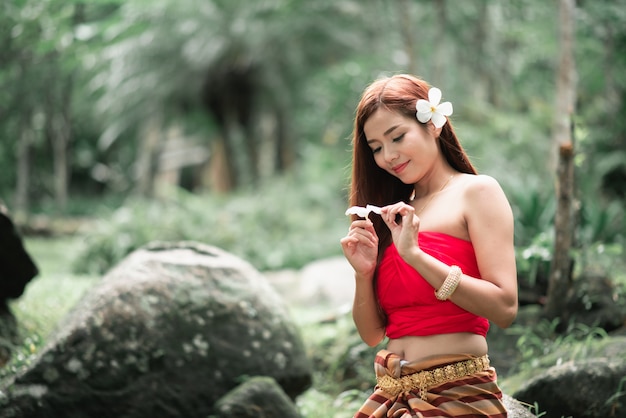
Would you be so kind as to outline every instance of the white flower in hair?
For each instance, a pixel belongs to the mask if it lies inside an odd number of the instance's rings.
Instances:
[[[445,124],[447,120],[446,116],[452,115],[453,111],[452,103],[448,102],[440,103],[442,95],[441,90],[435,87],[431,87],[428,93],[429,100],[419,99],[416,104],[416,111],[417,109],[416,117],[421,123],[425,123],[432,119],[433,124],[436,128],[440,128]]]
[[[377,206],[372,205],[368,205],[365,207],[357,206],[353,206],[346,210],[345,215],[356,215],[363,218],[368,218],[370,212],[372,212],[381,215],[381,208]]]

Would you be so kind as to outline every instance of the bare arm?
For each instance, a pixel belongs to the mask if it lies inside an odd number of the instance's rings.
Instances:
[[[362,340],[371,347],[375,346],[383,340],[385,336],[385,327],[383,319],[380,314],[372,281],[373,278],[361,277],[357,273],[355,276],[356,283],[355,294],[352,313],[353,319]]]
[[[378,238],[370,220],[355,220],[351,225],[347,236],[341,239],[341,243],[344,254],[354,269],[356,286],[352,313],[354,322],[361,337],[366,344],[374,346],[381,342],[385,335],[384,321],[379,311],[373,284],[374,272],[375,272],[378,249]]]
[[[489,176],[478,176],[465,190],[462,201],[464,216],[469,236],[475,251],[482,281],[464,274],[460,284],[450,298],[453,303],[468,311],[486,318],[503,329],[511,325],[517,313],[517,282],[513,236],[513,218],[510,206],[499,184]],[[451,267],[425,253],[416,245],[411,244],[419,229],[419,218],[415,217],[412,208],[402,207],[399,212],[403,217],[402,225],[390,225],[397,230],[396,245],[405,261],[413,267],[436,289],[440,289]],[[387,219],[391,223],[391,215]]]
[[[451,297],[452,301],[467,310],[487,318],[502,328],[510,326],[517,313],[518,304],[516,263],[514,245],[514,226],[512,210],[500,186],[493,178],[486,176],[478,176],[478,181],[466,191],[466,219],[469,235],[475,251],[479,269],[483,280],[467,280],[459,286],[461,292]]]

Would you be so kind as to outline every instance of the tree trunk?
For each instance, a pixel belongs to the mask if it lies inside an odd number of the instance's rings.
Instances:
[[[60,120],[63,116],[56,114],[54,117],[53,125],[57,125],[54,130],[55,134],[53,138],[54,177],[55,202],[58,210],[63,213],[67,207],[69,175],[68,174],[68,152],[69,136],[64,133],[65,129],[61,126],[62,122]]]
[[[552,319],[560,317],[565,310],[566,299],[571,283],[572,259],[570,255],[570,250],[572,246],[574,224],[573,220],[574,194],[574,139],[572,133],[572,116],[574,112],[576,92],[576,76],[574,56],[574,28],[575,0],[560,0],[559,6],[560,22],[560,59],[557,77],[556,108],[553,138],[558,150],[556,189],[557,207],[555,217],[555,245],[549,280],[547,300],[544,313],[547,318]]]
[[[33,142],[34,132],[30,126],[31,118],[30,112],[26,112],[22,116],[20,125],[20,135],[17,150],[17,168],[16,189],[14,199],[14,207],[13,212],[18,216],[24,216],[28,214],[29,208],[30,172],[31,174],[30,157],[31,145]]]
[[[221,137],[214,140],[209,160],[207,164],[208,182],[211,191],[219,193],[228,193],[234,189],[232,167],[227,156],[225,140]]]
[[[245,127],[239,123],[239,118],[237,108],[228,108],[224,110],[223,135],[224,140],[223,145],[223,150],[225,159],[228,163],[229,177],[228,183],[230,183],[234,189],[251,184],[253,169],[251,159],[246,146]]]
[[[50,130],[49,134],[51,139],[53,148],[54,178],[54,184],[55,200],[57,208],[61,213],[66,209],[69,192],[69,184],[70,180],[69,171],[69,145],[71,141],[71,107],[72,77],[67,77],[65,85],[61,86],[61,92],[60,103],[52,103],[48,110],[48,117],[50,120]]]
[[[154,196],[155,177],[158,164],[159,150],[161,143],[161,128],[162,128],[160,115],[150,115],[144,125],[140,130],[139,137],[140,144],[139,146],[136,164],[137,181],[136,190],[137,194],[141,196],[150,198]]]

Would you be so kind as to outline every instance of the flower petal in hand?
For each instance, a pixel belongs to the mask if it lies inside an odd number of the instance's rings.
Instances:
[[[381,208],[377,206],[373,205],[367,205],[366,207],[356,206],[351,207],[346,210],[345,215],[356,215],[363,218],[367,219],[370,212],[372,212],[381,215]]]

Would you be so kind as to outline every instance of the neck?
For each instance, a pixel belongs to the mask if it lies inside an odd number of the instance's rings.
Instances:
[[[446,187],[452,179],[457,173],[453,171],[448,172],[438,175],[436,180],[432,179],[431,181],[421,185],[417,183],[414,188],[414,199],[420,199],[439,192],[446,188]]]

